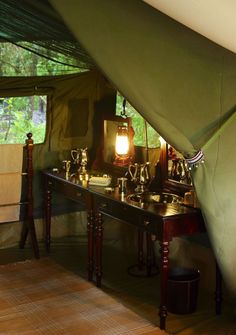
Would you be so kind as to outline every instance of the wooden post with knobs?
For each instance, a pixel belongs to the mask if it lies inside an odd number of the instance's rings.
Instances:
[[[24,248],[28,233],[30,234],[31,241],[34,253],[35,258],[40,258],[39,254],[39,250],[37,241],[34,221],[33,212],[33,144],[32,133],[28,133],[27,136],[25,150],[26,148],[26,167],[27,189],[27,195],[26,212],[21,235],[20,244],[20,248]]]

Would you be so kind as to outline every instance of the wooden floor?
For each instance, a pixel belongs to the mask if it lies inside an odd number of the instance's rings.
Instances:
[[[125,252],[121,254],[116,247],[116,243],[109,242],[105,244],[103,256],[103,285],[102,289],[118,299],[129,308],[158,325],[159,287],[159,275],[148,277],[136,277],[128,274],[128,267],[136,262],[136,256]],[[167,320],[167,330],[169,334],[188,335],[204,334],[225,335],[231,335],[236,334],[236,310],[229,302],[224,301],[223,308],[223,312],[221,316],[216,316],[214,310],[214,294],[200,290],[198,297],[198,303],[196,312],[192,314],[178,315],[169,313]],[[86,241],[81,238],[64,238],[53,241],[50,256],[55,261],[67,269],[85,278],[87,277],[86,268],[86,251],[87,253]],[[23,251],[15,247],[7,249],[0,249],[0,263],[5,264],[27,259],[33,258],[31,247],[26,247]],[[40,247],[41,257],[47,256],[42,245]]]

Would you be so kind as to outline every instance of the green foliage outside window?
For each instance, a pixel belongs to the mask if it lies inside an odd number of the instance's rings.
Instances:
[[[33,134],[34,143],[41,143],[44,141],[46,128],[46,114],[47,96],[30,96],[28,97],[16,97],[0,98],[0,143],[2,144],[25,143],[26,135],[27,132],[32,132]]]
[[[0,43],[0,76],[41,76],[50,75],[50,76],[62,74],[68,74],[82,71],[81,69],[72,67],[68,65],[61,64],[50,60],[41,56],[19,47],[13,44],[5,42],[7,43]],[[47,56],[57,60],[59,62],[67,62],[66,56],[47,50]]]
[[[134,138],[134,145],[137,146],[146,147],[146,145],[150,148],[159,148],[161,145],[160,140],[160,136],[145,120],[127,101],[126,104],[126,112],[127,116],[132,118],[132,126],[134,130],[135,133]],[[123,100],[124,98],[118,93],[117,95],[116,114],[120,115],[123,109]],[[144,127],[147,127],[147,140],[146,137],[146,128]]]
[[[45,137],[46,123],[46,96],[32,96],[30,97],[0,97],[0,143],[4,144],[11,143],[25,143],[26,133],[31,131],[33,134],[34,143],[42,143]],[[80,69],[56,63],[38,55],[28,51],[10,43],[0,43],[0,56],[1,60],[0,65],[0,76],[38,76],[66,74],[76,72],[81,72]],[[66,62],[66,57],[62,55],[56,55],[50,51],[48,51],[48,56],[62,62]]]

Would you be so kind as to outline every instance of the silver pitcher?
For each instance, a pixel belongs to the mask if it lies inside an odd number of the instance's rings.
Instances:
[[[150,176],[149,167],[150,163],[148,161],[147,163],[141,164],[138,163],[132,164],[129,165],[128,170],[131,177],[131,181],[134,182],[137,186],[135,189],[135,191],[139,192],[143,192],[146,190],[147,184],[148,184],[150,180]]]

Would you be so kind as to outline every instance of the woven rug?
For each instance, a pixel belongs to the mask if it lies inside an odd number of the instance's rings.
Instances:
[[[153,324],[133,312],[103,291],[87,281],[72,273],[66,270],[46,257],[45,259],[28,261],[5,265],[0,266],[0,335],[10,334],[13,335],[23,334],[27,335],[34,334],[41,334],[64,335],[68,334],[85,335],[117,335],[121,334],[128,335],[160,335],[166,334]]]

